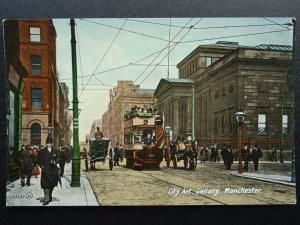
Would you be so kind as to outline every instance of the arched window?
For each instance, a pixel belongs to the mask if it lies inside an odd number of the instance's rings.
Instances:
[[[34,123],[33,125],[32,123],[31,130],[31,145],[40,145],[41,143],[41,127],[38,123]]]

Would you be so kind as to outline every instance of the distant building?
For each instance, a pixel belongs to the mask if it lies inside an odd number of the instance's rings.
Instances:
[[[193,81],[193,85],[181,85],[180,79],[171,81],[165,79],[161,80],[155,92],[158,103],[158,110],[164,109],[166,120],[172,121],[176,110],[174,102],[181,98],[182,94],[172,95],[175,89],[179,89],[186,93],[186,103],[180,107],[180,112],[185,111],[192,117],[192,89],[195,97],[194,105],[195,136],[199,144],[222,143],[230,144],[237,149],[238,131],[235,113],[241,110],[247,114],[244,124],[243,133],[243,141],[252,144],[257,143],[264,149],[271,149],[271,145],[275,145],[279,149],[283,144],[283,149],[291,149],[294,133],[294,96],[289,87],[289,80],[292,62],[291,46],[269,45],[261,45],[254,47],[240,46],[236,43],[228,42],[223,42],[212,45],[199,46],[177,65],[179,72],[179,78],[184,78]],[[175,131],[174,136],[187,131],[183,127],[192,127],[192,119],[187,120],[183,117],[179,117],[179,121],[170,125]],[[171,109],[166,109],[168,104]]]
[[[108,110],[103,114],[102,119],[102,127],[104,135],[111,140],[113,145],[117,143],[124,144],[124,117],[127,112],[130,112],[132,107],[136,106],[142,108],[149,108],[153,109],[155,102],[153,94],[154,94],[154,90],[150,89],[140,89],[139,85],[133,84],[133,81],[118,81],[117,87],[110,90],[110,101],[108,105]]]

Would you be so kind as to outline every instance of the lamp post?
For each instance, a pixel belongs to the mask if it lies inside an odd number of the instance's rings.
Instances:
[[[170,141],[171,131],[171,127],[169,126],[165,126],[165,131],[167,139],[166,140],[165,156],[165,157],[167,165],[168,168],[170,165],[170,153],[171,155],[170,150]]]
[[[243,173],[242,160],[241,150],[242,144],[242,129],[243,125],[246,115],[245,113],[240,110],[240,111],[235,114],[239,127],[239,136],[238,153],[239,153],[238,157],[239,161],[239,165],[238,170],[239,174],[242,174]]]

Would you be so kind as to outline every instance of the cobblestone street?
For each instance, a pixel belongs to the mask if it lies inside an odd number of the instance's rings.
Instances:
[[[223,163],[212,163],[198,164],[195,171],[184,170],[183,165],[179,164],[179,169],[166,168],[165,162],[161,162],[161,170],[133,170],[125,168],[125,161],[120,166],[114,167],[113,171],[109,171],[107,163],[97,165],[97,170],[87,172],[87,176],[100,205],[199,205],[254,205],[287,204],[294,204],[296,189],[285,185],[277,184],[232,176],[229,171],[224,169]],[[287,174],[290,167],[290,163],[280,164],[260,163],[260,172],[265,173],[269,173],[274,170],[283,174]],[[237,164],[233,164],[232,171],[237,170]],[[249,173],[253,172],[251,163],[249,166]]]

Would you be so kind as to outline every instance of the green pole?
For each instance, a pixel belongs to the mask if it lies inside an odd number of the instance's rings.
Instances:
[[[80,187],[80,167],[79,148],[79,127],[78,112],[78,108],[77,77],[77,68],[76,53],[76,49],[75,28],[75,23],[74,19],[70,19],[71,31],[71,46],[72,58],[72,62],[73,94],[73,149],[72,170],[72,175],[71,186],[74,187]]]

